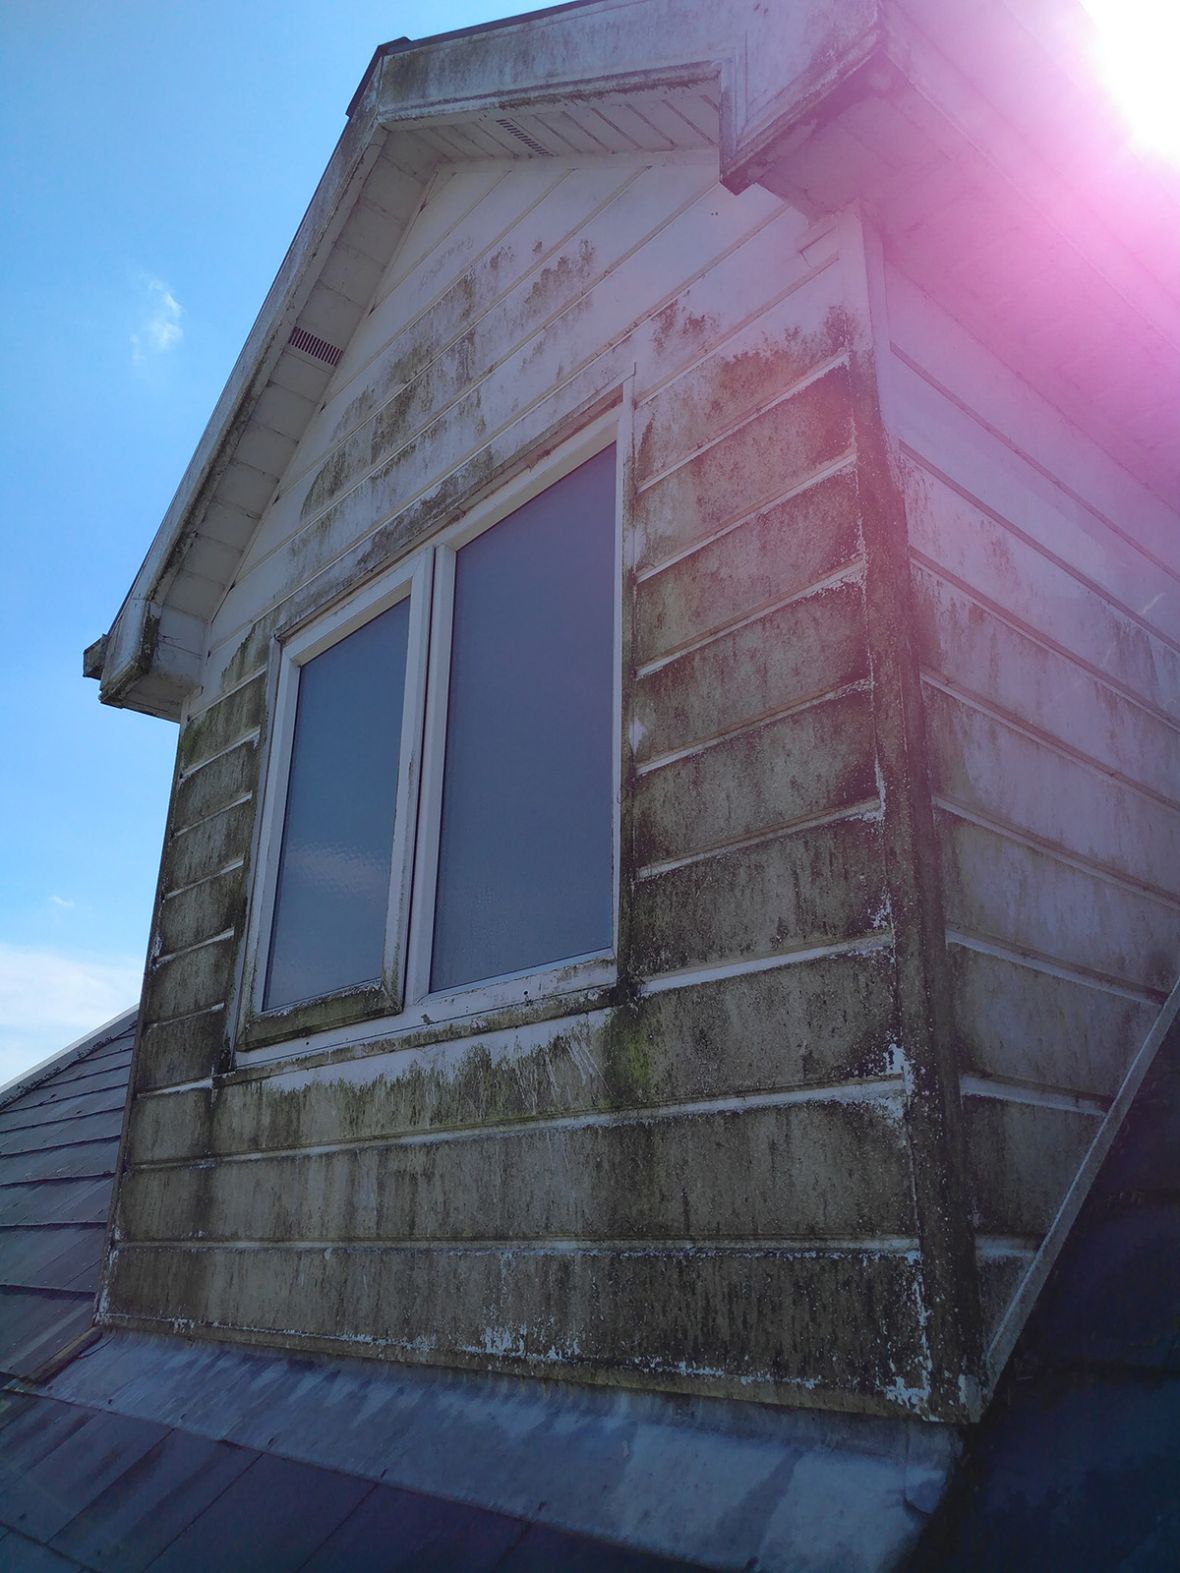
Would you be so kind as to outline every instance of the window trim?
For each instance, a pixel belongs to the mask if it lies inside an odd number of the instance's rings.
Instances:
[[[274,641],[277,670],[267,776],[263,792],[258,867],[248,940],[250,965],[248,1033],[306,1015],[306,1007],[338,1002],[344,1015],[369,1014],[375,1005],[396,1013],[403,1000],[412,861],[410,854],[415,844],[426,686],[426,652],[433,553],[423,551],[383,574],[343,600],[283,631]],[[354,985],[268,1010],[264,1004],[281,863],[299,687],[298,675],[304,665],[406,598],[410,604],[402,726],[381,980],[370,984]]]
[[[585,1009],[587,996],[617,982],[621,882],[623,567],[623,411],[618,404],[516,474],[377,576],[279,631],[272,642],[272,717],[257,836],[245,957],[233,1059],[243,1067],[457,1022],[516,1007],[569,998],[571,1009]],[[450,673],[454,570],[457,551],[610,446],[615,446],[612,704],[612,932],[610,945],[600,951],[433,992],[429,988],[435,914]],[[264,1012],[263,1005],[293,742],[298,667],[409,594],[411,602],[402,739],[383,978],[380,986],[354,987]]]

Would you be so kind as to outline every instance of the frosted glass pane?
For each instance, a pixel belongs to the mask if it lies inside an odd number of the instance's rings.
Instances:
[[[264,1007],[271,1009],[380,979],[383,965],[404,696],[409,616],[407,597],[301,667]]]
[[[606,949],[612,941],[613,670],[615,458],[611,448],[584,465],[457,552],[450,686],[431,986],[437,990]]]

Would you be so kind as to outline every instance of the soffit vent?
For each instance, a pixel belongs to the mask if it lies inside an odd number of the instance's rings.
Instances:
[[[497,117],[496,124],[514,137],[535,154],[548,157],[551,151],[547,148],[510,118],[504,117]]]
[[[343,354],[343,350],[297,326],[292,330],[289,340],[290,346],[307,354],[333,368],[339,364]]]

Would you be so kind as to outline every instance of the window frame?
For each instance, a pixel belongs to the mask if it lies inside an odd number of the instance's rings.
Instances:
[[[262,806],[258,862],[249,939],[251,971],[247,1033],[253,1036],[270,1026],[305,1017],[309,1007],[337,1005],[342,1020],[371,1015],[376,1008],[395,1013],[403,1002],[413,848],[415,844],[426,683],[426,654],[433,555],[423,551],[328,608],[284,630],[275,640],[276,676],[268,767]],[[405,682],[389,892],[380,980],[353,985],[282,1006],[266,1008],[265,999],[283,847],[301,668],[310,661],[406,598],[410,603]]]
[[[518,1007],[569,999],[569,1009],[582,1009],[586,996],[616,983],[620,916],[623,585],[623,443],[617,406],[508,479],[378,575],[279,631],[272,641],[272,716],[256,843],[234,1061],[245,1066],[412,1032]],[[603,950],[430,992],[448,714],[455,563],[460,549],[611,446],[616,449],[613,506],[611,939]],[[292,756],[299,667],[408,595],[411,605],[397,798],[383,977],[378,986],[356,986],[269,1010],[263,1009]]]

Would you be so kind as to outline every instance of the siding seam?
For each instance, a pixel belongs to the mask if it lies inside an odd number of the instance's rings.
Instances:
[[[207,1169],[221,1165],[277,1161],[289,1162],[346,1152],[440,1146],[471,1142],[515,1140],[535,1132],[548,1133],[599,1128],[614,1128],[659,1123],[680,1119],[704,1119],[812,1104],[880,1104],[883,1117],[890,1118],[890,1109],[905,1093],[904,1077],[897,1075],[796,1087],[769,1092],[756,1092],[605,1111],[589,1110],[576,1114],[533,1117],[502,1124],[475,1123],[461,1126],[444,1126],[285,1148],[228,1150],[129,1164],[128,1173],[148,1173],[179,1169]]]
[[[1180,912],[1180,901],[1175,892],[1146,881],[1140,881],[1063,846],[959,804],[951,799],[936,793],[932,800],[935,807],[955,817],[1000,836],[1010,843],[1020,845],[1050,858],[1056,862],[1144,899],[1151,899]]]
[[[1037,725],[1006,710],[978,692],[963,687],[933,668],[922,667],[922,681],[940,692],[1006,726],[1012,731],[1054,751],[1061,756],[1101,774],[1144,796],[1173,813],[1180,813],[1180,801],[1169,798],[1142,781],[1137,780],[1108,765],[1050,733],[1041,730]]]

